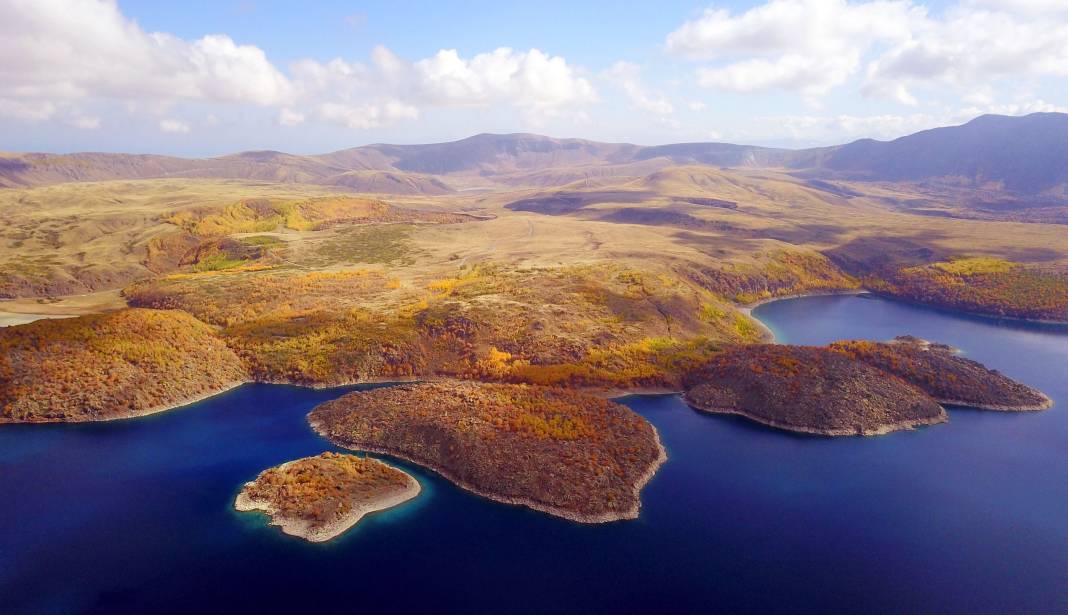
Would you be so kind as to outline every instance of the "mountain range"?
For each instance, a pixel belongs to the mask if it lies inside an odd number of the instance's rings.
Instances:
[[[530,134],[481,134],[453,142],[419,145],[372,144],[319,155],[295,155],[274,151],[251,151],[218,157],[195,159],[164,156],[100,153],[52,154],[34,153],[0,154],[0,187],[12,188],[68,182],[181,177],[254,180],[335,186],[352,191],[391,194],[446,194],[473,180],[492,185],[549,187],[564,185],[578,180],[605,177],[644,176],[671,165],[706,165],[725,168],[776,169],[810,181],[914,182],[1060,200],[1068,198],[1068,113],[1038,113],[1020,117],[985,115],[960,126],[938,128],[887,141],[864,139],[838,146],[793,150],[721,143],[686,143],[652,146],[553,138]]]

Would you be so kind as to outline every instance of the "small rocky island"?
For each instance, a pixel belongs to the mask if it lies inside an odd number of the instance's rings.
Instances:
[[[639,492],[667,457],[654,428],[644,418],[616,402],[571,390],[537,386],[444,381],[397,386],[352,393],[317,406],[308,417],[314,429],[333,443],[346,448],[390,454],[430,468],[465,489],[500,502],[520,505],[576,521],[591,523],[636,518],[640,507]]]
[[[396,506],[417,496],[420,491],[419,483],[410,475],[375,459],[328,452],[319,455],[288,462],[262,472],[255,480],[245,484],[233,504],[238,511],[262,510],[271,516],[271,524],[281,526],[282,532],[314,542],[328,541],[352,527],[367,514]]]
[[[1002,411],[1027,411],[1047,409],[1053,404],[1047,396],[978,363],[956,355],[952,348],[911,337],[902,337],[886,343],[863,341],[840,341],[825,347],[778,345],[733,346],[686,376],[685,400],[700,411],[740,415],[766,425],[797,432],[834,436],[853,435],[875,435],[948,421],[943,404]]]

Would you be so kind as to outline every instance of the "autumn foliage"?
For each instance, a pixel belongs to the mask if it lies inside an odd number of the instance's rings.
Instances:
[[[276,516],[306,521],[313,530],[348,514],[356,507],[407,489],[412,479],[405,473],[375,459],[329,452],[293,461],[264,471],[253,481],[245,485],[243,492],[250,500],[266,502]]]
[[[1068,321],[1068,277],[1051,271],[1045,271],[999,259],[987,258],[964,258],[907,268],[865,280],[867,286],[877,292],[935,306],[996,316],[1045,320]]]
[[[637,489],[659,462],[661,453],[654,429],[643,418],[615,402],[571,390],[536,386],[448,381],[391,387],[352,393],[318,406],[308,417],[317,431],[341,447],[394,453],[440,471],[458,483],[494,498],[588,521],[634,516],[638,505]]]
[[[68,319],[42,320],[19,326],[0,328],[0,422],[91,421],[144,414],[223,389],[248,378],[242,362],[211,327],[180,311],[132,309]]]
[[[1039,392],[979,363],[957,355],[950,348],[909,337],[902,337],[888,343],[852,340],[833,343],[829,349],[883,370],[916,385],[936,399],[944,403],[1010,410],[1042,409],[1048,407],[1049,399]]]
[[[404,284],[377,270],[306,272],[290,270],[222,271],[209,274],[176,275],[131,286],[125,292],[131,304],[144,307],[186,310],[207,323],[218,325],[228,344],[246,361],[254,378],[259,381],[329,384],[432,375],[509,382],[607,387],[676,386],[680,375],[715,353],[723,342],[758,341],[761,330],[719,297],[683,279],[616,267],[566,267],[516,270],[494,266],[464,269],[453,277],[428,279],[416,285]]]
[[[693,407],[709,412],[740,414],[762,423],[789,430],[827,435],[870,435],[945,421],[945,412],[936,402],[917,387],[881,370],[826,348],[782,345],[753,345],[728,349],[686,377],[686,399]]]

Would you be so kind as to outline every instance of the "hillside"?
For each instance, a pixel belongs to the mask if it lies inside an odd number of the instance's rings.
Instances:
[[[1028,194],[1056,191],[1061,193],[1068,182],[1068,167],[1063,163],[1068,157],[1068,113],[1036,113],[1022,117],[985,115],[960,126],[931,129],[887,142],[865,139],[831,149],[815,168],[825,175],[873,181],[914,181],[934,179],[976,187],[998,184],[1011,191]],[[803,168],[807,160],[790,161],[794,168]]]
[[[943,409],[919,388],[880,370],[824,348],[778,345],[757,345],[731,349],[715,357],[707,364],[687,377],[686,401],[699,410],[712,413],[735,414],[766,425],[790,431],[833,436],[885,434],[894,431],[944,422],[948,419]]]
[[[1050,204],[1004,202],[1005,195],[1041,196],[1058,204],[1067,197],[1068,169],[1062,162],[1068,155],[1068,114],[1038,113],[1022,117],[984,115],[961,126],[934,128],[887,142],[865,139],[838,146],[798,150],[777,149],[725,143],[685,143],[650,146],[553,138],[530,134],[482,134],[452,142],[408,145],[372,144],[319,155],[295,155],[273,151],[252,151],[212,158],[188,159],[163,156],[92,153],[67,154],[3,154],[0,158],[0,187],[36,186],[63,182],[172,177],[232,179],[338,186],[362,192],[398,194],[445,194],[453,189],[441,177],[473,177],[489,181],[491,185],[560,186],[593,178],[643,176],[665,166],[693,165],[742,169],[788,169],[807,179],[870,182],[932,182],[943,190],[933,196],[1010,208]],[[946,191],[975,190],[974,195]]]
[[[691,406],[706,412],[738,415],[779,429],[832,436],[874,435],[947,421],[946,415],[940,404],[1013,412],[1045,410],[1053,404],[1047,396],[976,362],[958,356],[948,347],[902,336],[888,343],[850,340],[834,343],[826,347],[779,345],[752,345],[728,349],[685,377],[686,399]]]
[[[225,390],[249,379],[241,361],[208,326],[183,312],[134,309],[67,319],[42,320],[19,326],[0,328],[0,423],[77,422],[115,419],[150,414]]]

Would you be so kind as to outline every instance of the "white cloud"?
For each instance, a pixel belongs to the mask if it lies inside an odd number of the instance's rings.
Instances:
[[[165,32],[148,32],[121,12],[116,0],[0,0],[0,115],[25,121],[49,120],[58,110],[87,102],[117,101],[129,112],[164,118],[182,103],[231,103],[278,108],[277,124],[290,127],[313,117],[352,127],[375,127],[417,118],[421,109],[432,107],[500,106],[517,108],[524,118],[580,117],[583,106],[596,100],[596,93],[589,80],[563,58],[534,49],[523,51],[503,47],[465,59],[453,49],[443,49],[429,57],[415,61],[404,60],[383,46],[374,50],[367,64],[336,59],[326,62],[303,60],[292,64],[289,77],[275,67],[260,47],[239,44],[222,33],[187,40]],[[165,120],[170,129],[178,129],[172,120]]]
[[[278,118],[278,122],[280,125],[290,127],[298,125],[304,122],[306,118],[305,114],[300,112],[295,111],[289,108],[283,108],[280,112]]]
[[[287,78],[270,63],[261,49],[250,45],[239,45],[225,35],[209,35],[190,42],[163,32],[146,33],[135,22],[123,16],[114,0],[5,0],[0,3],[0,85],[0,96],[57,103],[92,98],[159,101],[186,100],[272,105],[290,98],[290,86]]]
[[[494,102],[504,102],[522,107],[550,107],[591,102],[595,99],[594,89],[587,79],[578,76],[562,57],[548,55],[535,48],[523,53],[507,48],[499,48],[491,52],[479,54],[468,60],[461,58],[455,50],[441,50],[436,55],[416,62],[413,66],[420,95],[430,102],[448,105],[482,105]]]
[[[314,107],[318,118],[356,129],[372,128],[418,118],[421,109],[436,107],[474,107],[505,106],[520,109],[526,123],[539,124],[549,119],[582,117],[581,107],[596,100],[596,93],[592,85],[561,57],[548,55],[536,49],[523,52],[503,47],[465,59],[456,50],[444,49],[430,57],[412,62],[398,56],[386,47],[379,46],[372,51],[370,64],[335,59],[324,63],[308,59],[296,62],[292,67],[294,83],[304,105]]]
[[[1068,0],[961,0],[935,16],[913,0],[769,0],[737,15],[723,9],[708,9],[699,18],[686,22],[666,38],[668,52],[706,63],[695,71],[699,86],[743,93],[780,89],[798,92],[811,102],[860,75],[861,93],[916,107],[921,102],[914,89],[927,86],[946,88],[973,99],[994,99],[993,85],[999,80],[1027,77],[1068,77],[1068,4]]]
[[[45,101],[24,101],[2,98],[0,98],[0,117],[4,117],[24,121],[42,121],[50,119],[56,112],[57,108],[53,103]]]
[[[367,129],[390,125],[401,120],[413,120],[418,118],[419,112],[416,107],[397,101],[392,100],[379,103],[370,103],[354,106],[331,102],[320,104],[317,110],[319,117],[325,121],[355,129]]]
[[[666,38],[668,52],[692,59],[716,61],[697,70],[698,85],[737,92],[750,92],[777,89],[797,91],[810,98],[821,96],[831,89],[844,83],[860,68],[865,52],[876,44],[907,40],[914,29],[926,17],[926,10],[906,0],[880,0],[858,3],[841,0],[771,0],[736,16],[723,9],[708,9],[697,19],[685,23]]]
[[[1054,104],[1040,99],[1021,103],[1013,103],[978,105],[965,108],[958,113],[958,117],[972,117],[984,114],[994,114],[1016,116],[1025,115],[1033,113],[1046,112],[1068,113],[1068,106]]]
[[[89,116],[79,115],[72,118],[69,122],[74,127],[84,130],[94,130],[100,127],[101,123],[101,118],[94,116]]]
[[[189,133],[191,129],[190,125],[186,122],[170,118],[166,118],[159,122],[159,127],[163,132],[172,133]]]
[[[992,98],[991,88],[1000,80],[1016,80],[1029,77],[1068,77],[1068,21],[1044,16],[1045,5],[1053,9],[1052,3],[1000,0],[966,3],[948,10],[942,18],[929,20],[908,39],[895,45],[869,64],[863,91],[867,94],[901,101],[916,100],[912,90],[918,87],[946,87],[973,98],[984,90],[987,98]],[[1022,10],[1029,5],[1033,10]]]
[[[929,113],[887,114],[863,116],[847,114],[829,115],[793,115],[756,118],[746,127],[731,133],[729,138],[741,141],[791,140],[803,144],[836,144],[859,138],[871,138],[889,140],[931,128],[962,124],[984,114],[1015,115],[1024,115],[1036,112],[1068,112],[1068,107],[1059,106],[1040,100],[1023,103],[980,105],[957,108],[946,108]]]
[[[999,10],[1022,14],[1068,15],[1068,3],[1063,0],[967,0],[962,4],[969,6]]]
[[[688,101],[687,106],[691,111],[698,112],[705,111],[707,108],[707,103],[700,101]]]
[[[650,93],[641,82],[641,69],[637,64],[621,61],[616,63],[604,73],[605,78],[622,89],[626,96],[635,107],[661,117],[674,113],[674,107],[664,95],[658,92]]]

